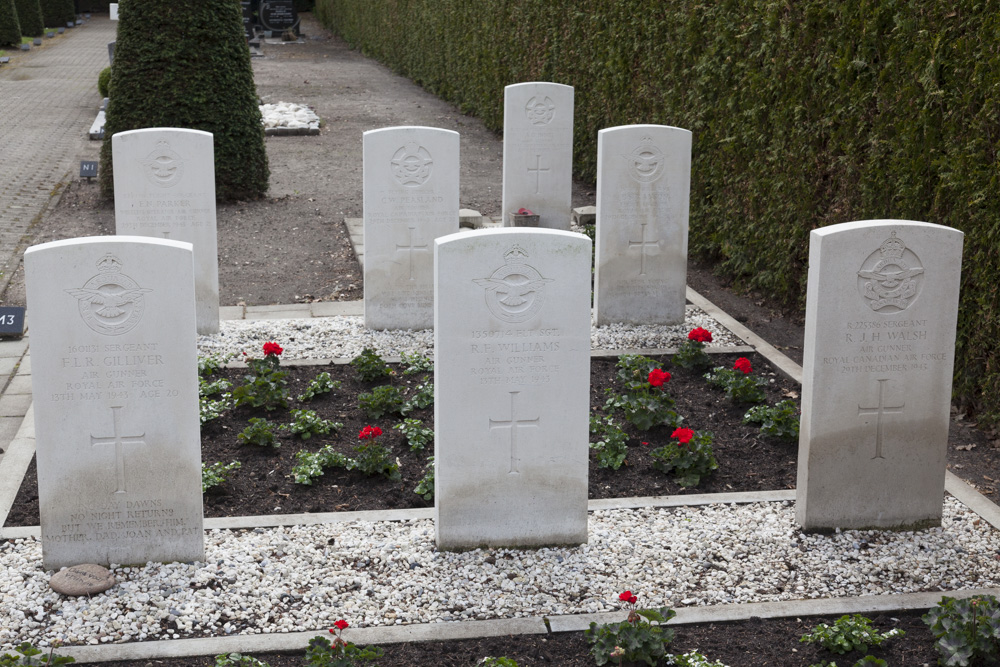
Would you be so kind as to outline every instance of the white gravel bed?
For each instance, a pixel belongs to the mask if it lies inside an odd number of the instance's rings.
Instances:
[[[320,119],[312,109],[307,106],[280,101],[276,104],[264,104],[259,106],[262,116],[262,122],[265,129],[278,128],[303,129],[319,129]]]
[[[435,552],[432,521],[356,522],[246,530],[206,531],[207,563],[115,567],[118,586],[91,598],[67,598],[50,591],[37,539],[18,539],[0,546],[0,652],[25,639],[43,647],[55,640],[74,645],[216,635],[269,633],[324,629],[341,617],[355,627],[614,611],[619,609],[618,593],[630,589],[644,606],[680,606],[952,590],[1000,585],[996,559],[1000,546],[997,532],[954,498],[946,498],[942,527],[914,532],[847,531],[833,535],[805,535],[795,527],[792,502],[600,511],[590,514],[589,545],[533,550],[478,550],[461,553]]]
[[[198,337],[200,355],[240,356],[243,351],[260,357],[262,345],[268,341],[278,342],[284,349],[282,360],[306,359],[354,358],[366,347],[374,348],[380,355],[397,357],[405,352],[431,355],[433,350],[433,329],[378,331],[365,329],[362,316],[339,316],[302,319],[246,320],[225,320],[221,322],[220,334]],[[671,326],[641,325],[611,325],[593,328],[591,334],[592,348],[604,350],[676,347],[686,341],[689,330],[699,326],[713,332],[712,346],[737,346],[745,343],[698,307],[688,305],[684,324]]]

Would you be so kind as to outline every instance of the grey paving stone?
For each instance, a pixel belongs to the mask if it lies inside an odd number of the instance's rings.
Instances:
[[[26,413],[32,402],[32,398],[30,394],[24,394],[10,395],[6,394],[0,397],[0,417],[23,417]]]

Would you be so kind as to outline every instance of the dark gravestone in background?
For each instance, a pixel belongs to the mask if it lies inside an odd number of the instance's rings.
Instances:
[[[299,31],[299,19],[292,0],[266,0],[260,3],[260,21],[264,29],[279,34],[289,30],[294,30],[297,35]]]
[[[254,38],[253,23],[253,12],[250,0],[241,0],[242,16],[245,36],[248,41]]]
[[[0,337],[7,336],[12,336],[19,337],[23,335],[24,319],[25,308],[21,307],[0,307]]]

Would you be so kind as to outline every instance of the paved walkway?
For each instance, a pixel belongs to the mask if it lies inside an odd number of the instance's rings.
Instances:
[[[105,15],[96,15],[83,24],[51,39],[44,39],[42,45],[27,52],[8,52],[12,61],[0,68],[0,294],[4,291],[28,242],[28,230],[49,205],[69,178],[77,176],[80,159],[96,159],[99,142],[90,142],[88,134],[101,102],[97,87],[98,74],[109,65],[107,43],[115,39],[116,24]]]

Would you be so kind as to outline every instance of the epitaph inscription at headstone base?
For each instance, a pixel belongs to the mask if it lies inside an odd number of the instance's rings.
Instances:
[[[689,198],[692,136],[688,130],[660,125],[630,125],[598,131],[597,207],[594,310],[597,325],[616,323],[673,325],[683,323],[685,315]]]
[[[574,102],[574,88],[566,85],[544,82],[532,82],[506,86],[504,93],[503,178],[502,201],[502,218],[505,226],[511,226],[510,214],[524,208],[539,215],[539,227],[553,229],[569,230],[571,221]]]
[[[204,552],[193,265],[191,244],[140,237],[118,236],[62,240],[35,246],[25,251],[24,264],[31,333],[32,379],[43,565],[50,570],[82,563],[111,564],[203,560]]]
[[[812,231],[810,242],[796,510],[797,522],[806,530],[865,528],[906,529],[939,524],[942,513],[963,238],[959,230],[927,223],[898,220],[874,220],[839,224]]]
[[[199,130],[168,128],[148,128],[117,133],[112,138],[116,230],[117,234],[146,236],[190,242],[194,246],[198,333],[205,335],[219,333],[219,294],[214,150],[213,134]]]
[[[433,243],[435,238],[459,232],[459,134],[455,131],[425,127],[407,126],[387,128],[365,132],[363,136],[363,208],[365,251],[364,279],[365,327],[372,329],[426,329],[433,326]]]
[[[587,512],[590,345],[590,239],[581,234],[548,230],[508,228],[446,237],[435,241],[435,522],[437,547],[444,549],[495,547],[532,547],[561,544],[575,545],[587,542]]]

